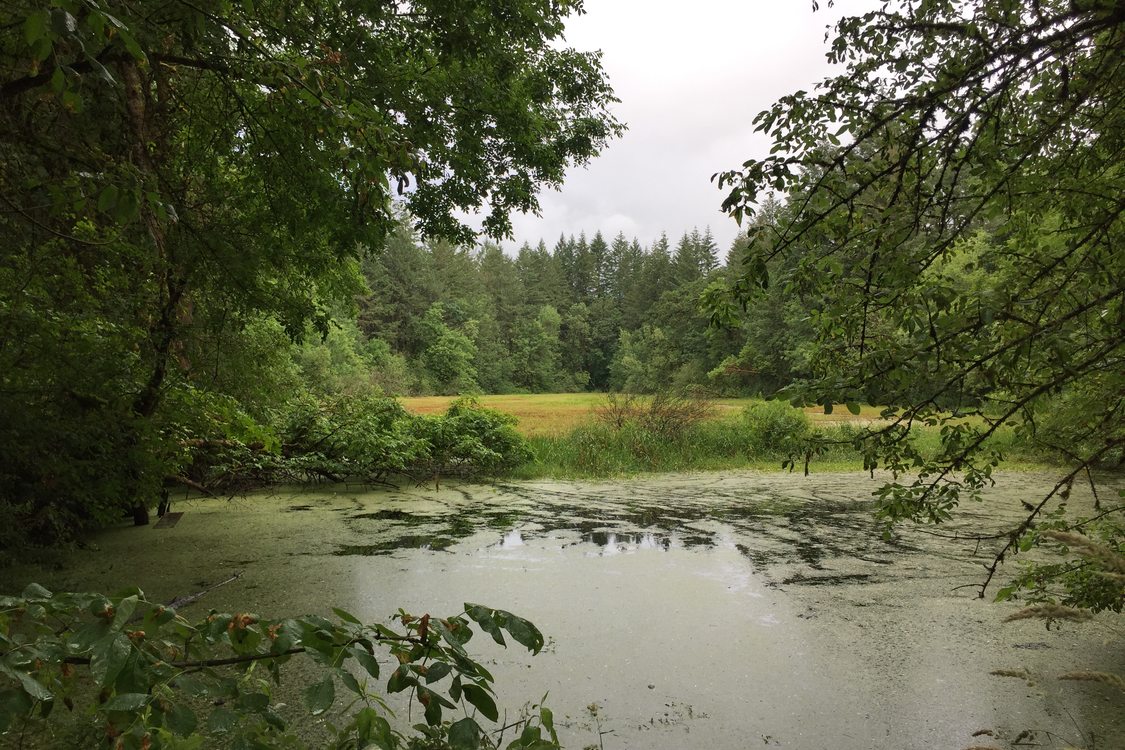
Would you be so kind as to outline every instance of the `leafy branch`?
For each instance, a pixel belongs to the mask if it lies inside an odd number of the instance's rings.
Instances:
[[[464,648],[477,628],[505,646],[505,635],[535,654],[543,647],[543,635],[529,622],[505,611],[468,603],[460,616],[442,618],[398,612],[399,631],[383,625],[366,625],[346,611],[334,608],[335,622],[317,615],[269,621],[251,613],[211,613],[193,624],[166,606],[152,603],[136,588],[116,595],[53,593],[33,583],[18,597],[0,598],[0,732],[17,727],[23,732],[45,733],[68,723],[52,710],[58,702],[74,711],[77,701],[88,702],[103,729],[102,743],[119,749],[191,747],[193,742],[253,743],[260,747],[305,746],[278,712],[274,690],[280,683],[282,666],[297,655],[308,658],[318,673],[302,691],[306,711],[313,716],[325,715],[336,704],[337,685],[342,685],[360,710],[345,709],[345,726],[327,730],[331,747],[372,746],[387,750],[414,746],[420,739],[458,750],[495,747],[476,716],[495,722],[499,718],[490,673]],[[371,688],[383,670],[380,656],[395,665],[386,684],[386,693],[409,691],[409,702],[423,707],[426,722],[416,729],[422,737],[409,737],[392,728],[383,698]],[[524,719],[520,739],[507,747],[558,747],[549,710],[542,708],[536,720]],[[442,709],[454,710],[460,702],[466,716],[451,722]],[[212,707],[201,717],[202,698]],[[270,679],[257,677],[259,665]]]

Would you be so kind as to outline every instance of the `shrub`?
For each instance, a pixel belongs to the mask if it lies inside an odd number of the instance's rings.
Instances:
[[[515,417],[497,411],[481,408],[474,399],[459,399],[442,416],[416,416],[408,413],[395,399],[373,396],[321,400],[306,394],[294,400],[280,422],[281,455],[275,455],[236,441],[222,441],[222,457],[207,464],[197,477],[196,485],[211,489],[245,489],[251,486],[278,482],[311,480],[381,482],[398,475],[417,478],[452,475],[464,478],[502,474],[532,457],[525,439],[514,429]]]
[[[375,396],[320,401],[307,396],[296,400],[285,418],[282,431],[286,461],[281,470],[338,481],[347,478],[355,478],[367,481],[379,481],[391,474],[404,472],[425,453],[425,446],[412,432],[412,418],[395,399]]]
[[[442,475],[467,476],[494,475],[507,471],[529,460],[531,452],[526,441],[515,429],[516,418],[509,414],[481,407],[474,398],[462,398],[453,402],[443,415],[416,417],[412,427],[412,436],[420,442],[422,449],[412,468],[422,473],[436,477]]]
[[[746,432],[746,443],[748,452],[754,456],[767,456],[790,457],[800,452],[806,439],[810,436],[811,426],[807,416],[803,411],[780,401],[767,401],[747,406],[742,413],[742,419]]]
[[[596,410],[597,419],[615,430],[621,430],[631,425],[666,439],[682,438],[690,429],[714,415],[714,406],[698,389],[662,390],[650,397],[641,396],[634,393],[609,393],[606,397],[606,403]]]

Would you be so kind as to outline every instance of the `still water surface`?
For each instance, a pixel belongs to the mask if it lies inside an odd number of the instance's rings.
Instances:
[[[910,529],[884,542],[871,516],[869,498],[880,482],[858,474],[795,475],[739,473],[667,476],[599,483],[544,482],[370,491],[337,487],[255,495],[231,501],[185,500],[173,508],[186,513],[173,529],[112,529],[52,571],[7,571],[69,589],[111,589],[136,582],[153,598],[166,600],[242,570],[242,578],[211,593],[194,608],[249,609],[271,616],[345,608],[367,620],[383,620],[400,606],[415,613],[455,614],[466,600],[508,609],[536,622],[549,638],[545,652],[534,658],[475,639],[473,644],[497,677],[501,703],[516,712],[524,700],[548,693],[567,748],[770,748],[821,749],[1002,747],[1028,729],[1039,747],[1125,748],[1125,706],[1121,694],[1102,684],[1059,682],[1056,675],[1079,668],[1125,672],[1122,618],[1110,616],[1048,632],[1037,622],[1000,623],[1015,605],[980,602],[972,590],[993,547]],[[1020,502],[1050,488],[1045,476],[1007,474],[984,503],[969,507],[943,535],[968,530],[998,531],[1018,515]],[[996,669],[1027,670],[1030,680],[993,676]]]

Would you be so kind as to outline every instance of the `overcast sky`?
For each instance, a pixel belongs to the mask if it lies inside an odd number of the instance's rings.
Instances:
[[[812,11],[811,0],[700,0],[690,3],[655,0],[586,0],[586,14],[568,21],[568,44],[580,50],[602,50],[605,69],[620,101],[614,113],[630,129],[584,168],[571,169],[561,192],[547,190],[540,195],[542,217],[513,215],[515,242],[502,243],[510,253],[525,241],[535,244],[542,237],[551,248],[560,234],[602,231],[609,240],[620,231],[649,245],[665,230],[674,242],[687,229],[710,226],[723,253],[736,235],[737,225],[718,210],[723,194],[709,181],[713,173],[738,166],[749,157],[766,155],[770,144],[752,133],[752,118],[786,93],[810,86],[831,72],[825,60],[825,29],[843,13],[860,13],[863,0],[837,0],[836,7]]]

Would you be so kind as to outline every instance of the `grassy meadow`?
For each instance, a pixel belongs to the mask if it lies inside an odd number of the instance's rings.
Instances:
[[[809,470],[824,471],[862,470],[862,457],[849,442],[858,430],[880,420],[881,407],[864,405],[858,415],[853,415],[842,405],[825,415],[821,406],[797,410],[782,402],[749,398],[713,400],[708,417],[674,430],[647,427],[640,418],[614,425],[598,415],[607,405],[607,395],[596,393],[489,395],[477,397],[482,406],[512,414],[517,420],[517,429],[528,438],[534,457],[514,470],[515,477],[573,479],[624,476],[654,472],[705,471],[744,469],[779,470],[801,437],[815,431],[840,442],[822,455],[812,457]],[[1007,467],[1034,467],[1039,463],[1019,447],[1011,430],[1003,428],[989,442],[1014,460]],[[407,397],[400,400],[408,411],[421,414],[443,412],[456,397]],[[941,446],[937,428],[916,427],[911,436],[923,453],[933,456]]]
[[[477,397],[482,406],[511,414],[517,418],[517,429],[527,437],[563,435],[579,427],[596,421],[597,410],[606,404],[606,394],[585,392],[580,393],[484,395]],[[803,410],[813,424],[867,423],[880,418],[881,407],[863,405],[860,415],[853,415],[842,404],[830,415],[824,415],[822,407],[808,407]],[[419,414],[430,414],[444,411],[457,397],[453,396],[402,397],[400,401],[408,411]],[[712,400],[715,410],[713,420],[736,415],[748,406],[763,401],[753,398],[729,398]]]

